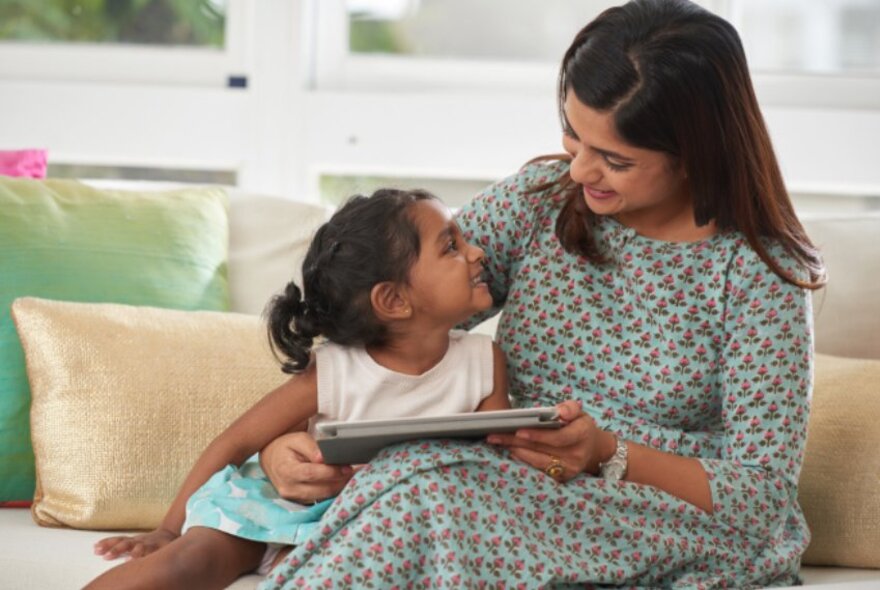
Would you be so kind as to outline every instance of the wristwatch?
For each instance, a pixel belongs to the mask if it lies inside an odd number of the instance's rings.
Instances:
[[[616,448],[615,452],[608,461],[599,464],[599,473],[602,478],[613,481],[618,481],[623,479],[627,470],[627,444],[622,438],[616,437]]]

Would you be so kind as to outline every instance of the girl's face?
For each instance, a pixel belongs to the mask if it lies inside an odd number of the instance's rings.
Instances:
[[[693,209],[684,168],[666,153],[633,147],[620,138],[616,130],[612,114],[595,110],[582,103],[573,92],[569,92],[563,107],[569,127],[563,135],[563,147],[573,158],[570,170],[571,178],[583,187],[583,197],[589,209],[598,215],[613,215],[617,220],[649,237],[661,238],[681,233],[681,226],[693,227]]]
[[[423,200],[413,204],[413,218],[419,230],[420,242],[420,255],[410,270],[408,290],[415,317],[431,318],[442,324],[449,324],[450,328],[476,313],[491,308],[492,300],[487,284],[482,279],[484,253],[481,249],[466,242],[448,209],[441,202],[434,200]]]

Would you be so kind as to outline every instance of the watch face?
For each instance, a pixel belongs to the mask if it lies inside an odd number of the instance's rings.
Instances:
[[[605,467],[603,474],[603,478],[611,480],[621,480],[625,472],[625,466],[619,462],[612,462]]]

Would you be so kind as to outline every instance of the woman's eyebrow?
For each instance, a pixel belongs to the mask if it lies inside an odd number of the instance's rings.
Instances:
[[[631,163],[635,161],[634,159],[623,155],[613,151],[595,147],[593,146],[586,146],[591,150],[603,156],[621,160]],[[564,132],[568,134],[572,138],[578,141],[582,141],[571,125],[566,116],[565,121],[565,128]]]

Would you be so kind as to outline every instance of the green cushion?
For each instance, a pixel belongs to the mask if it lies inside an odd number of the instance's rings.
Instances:
[[[15,297],[28,296],[83,302],[110,302],[190,310],[198,309],[226,311],[229,307],[226,267],[228,240],[227,198],[221,188],[200,188],[152,193],[100,190],[75,181],[15,179],[0,176],[0,501],[32,499],[34,490],[34,460],[31,446],[28,413],[30,397],[22,349],[10,316],[10,306]]]

